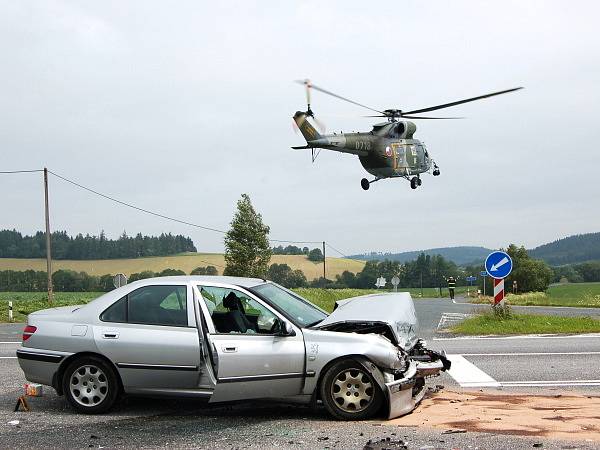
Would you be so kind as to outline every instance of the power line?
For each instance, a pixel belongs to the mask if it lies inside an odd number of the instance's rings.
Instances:
[[[118,199],[95,190],[58,174],[48,169],[48,172],[60,179],[77,187],[101,197],[122,205],[145,213],[151,215],[186,225],[209,231],[225,234],[228,232],[226,231],[201,225],[172,217],[146,209]],[[291,240],[269,239],[272,242],[302,244],[320,244],[322,241],[295,241]]]
[[[340,251],[335,248],[328,243],[326,241],[326,246],[330,248],[342,256],[343,258],[351,260],[357,262],[363,263],[364,261],[357,260],[349,257],[347,255]]]
[[[34,170],[24,170],[6,171],[0,171],[0,174],[13,174],[28,173],[43,172],[43,169],[36,169]]]

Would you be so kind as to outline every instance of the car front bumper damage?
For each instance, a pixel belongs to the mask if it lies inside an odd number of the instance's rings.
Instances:
[[[387,398],[389,406],[388,411],[388,419],[395,418],[409,413],[414,410],[421,401],[427,391],[425,384],[425,378],[431,376],[436,376],[442,371],[450,369],[450,363],[442,354],[436,359],[431,361],[416,361],[411,359],[409,365],[402,378],[387,381],[391,374],[386,374],[384,385],[384,394]]]

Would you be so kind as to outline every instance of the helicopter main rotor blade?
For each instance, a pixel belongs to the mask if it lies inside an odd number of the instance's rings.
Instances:
[[[523,87],[518,87],[510,89],[496,92],[471,98],[448,103],[425,108],[403,112],[402,111],[402,116],[405,116],[407,114],[413,114],[432,111],[450,107],[461,104],[478,100],[488,98],[494,96],[512,92],[518,90],[523,89]]]
[[[385,114],[383,112],[362,104],[341,96],[312,84],[309,80],[296,80],[296,84],[297,83],[304,85],[321,92],[339,99],[350,103],[370,110],[381,114]]]
[[[466,117],[440,117],[422,116],[418,116],[406,115],[402,114],[401,118],[419,119],[440,120],[448,120],[463,119]]]

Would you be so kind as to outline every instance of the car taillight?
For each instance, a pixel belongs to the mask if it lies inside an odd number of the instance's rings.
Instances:
[[[35,332],[37,329],[37,327],[28,325],[24,328],[23,333],[22,340],[25,341],[29,339]]]

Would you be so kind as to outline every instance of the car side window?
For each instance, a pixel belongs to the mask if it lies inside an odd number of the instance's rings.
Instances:
[[[127,295],[118,300],[114,303],[101,314],[100,319],[106,322],[112,322],[123,323],[127,322]]]
[[[166,286],[146,286],[131,292],[124,297],[118,300],[101,314],[100,319],[106,322],[146,324],[170,326],[188,326],[187,311],[187,286],[164,285]]]
[[[275,314],[256,300],[239,291],[227,288],[216,287],[198,286],[199,290],[206,305],[217,333],[236,334],[273,334],[279,330],[280,322]]]

